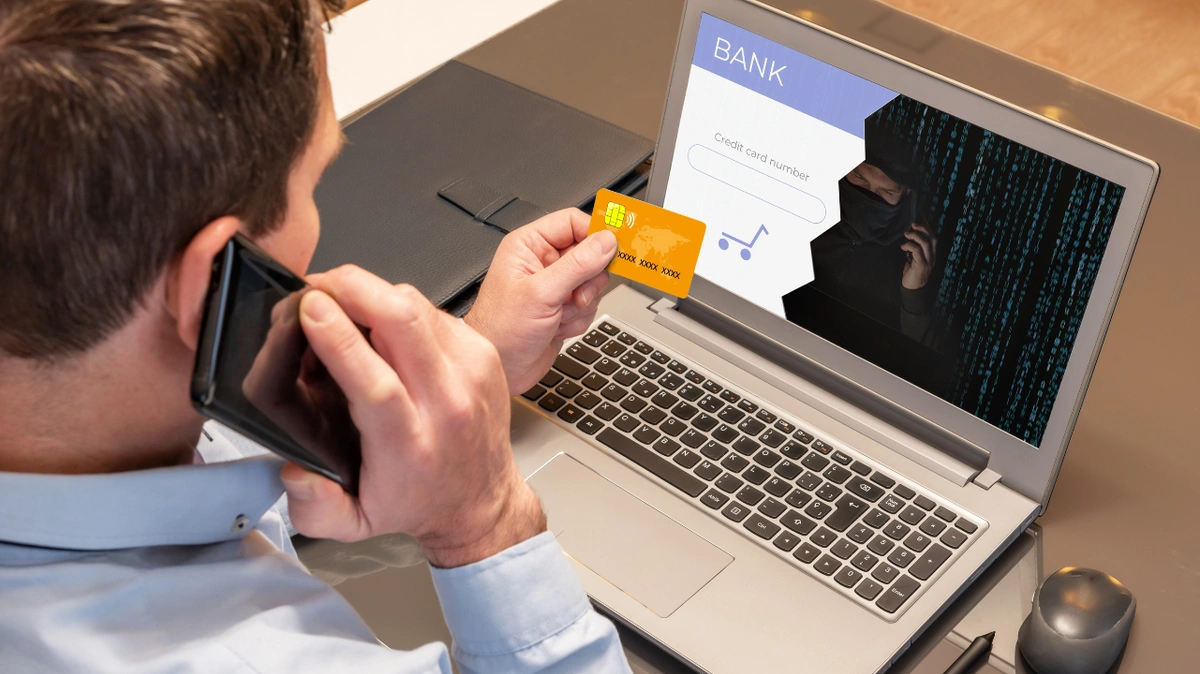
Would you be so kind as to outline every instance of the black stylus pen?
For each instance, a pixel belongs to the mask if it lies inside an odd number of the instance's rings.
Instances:
[[[944,674],[966,674],[971,671],[976,663],[990,653],[995,632],[994,631],[978,637],[968,646],[965,652],[950,665]]]

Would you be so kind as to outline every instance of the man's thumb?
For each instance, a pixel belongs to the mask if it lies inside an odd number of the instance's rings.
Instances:
[[[353,541],[366,537],[360,515],[352,497],[333,481],[304,469],[292,462],[283,467],[280,476],[289,497],[288,502],[289,517],[298,532],[311,538],[328,538],[343,541]]]
[[[548,305],[556,305],[564,303],[576,288],[601,273],[613,258],[617,248],[616,236],[606,229],[593,234],[573,248],[539,274],[539,282],[544,294],[543,298]]]

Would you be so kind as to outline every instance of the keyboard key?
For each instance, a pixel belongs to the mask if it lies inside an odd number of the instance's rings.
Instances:
[[[878,555],[886,555],[891,549],[895,547],[895,543],[891,540],[881,535],[877,535],[868,545],[868,549]]]
[[[654,348],[644,342],[639,341],[633,345],[634,349],[645,355],[649,355],[654,352]]]
[[[683,423],[674,418],[666,418],[659,426],[663,433],[673,437],[677,436],[687,429],[687,426]]]
[[[772,475],[766,470],[756,465],[753,465],[743,473],[743,477],[749,482],[756,485],[761,485]]]
[[[538,385],[534,385],[533,387],[522,394],[522,397],[532,401],[536,400],[546,393],[546,389]]]
[[[956,513],[944,507],[938,507],[935,512],[936,516],[948,523],[954,522],[957,517]]]
[[[665,369],[660,365],[651,361],[652,362],[647,362],[639,368],[639,373],[650,379],[656,379],[665,372]]]
[[[558,411],[557,415],[560,419],[573,424],[582,418],[584,414],[582,410],[573,405],[568,404]]]
[[[678,394],[683,398],[691,402],[695,402],[704,395],[703,390],[692,384],[688,383],[678,390]]]
[[[590,348],[586,345],[580,342],[575,342],[568,347],[566,352],[577,360],[587,364],[591,364],[600,358],[600,353]]]
[[[721,508],[729,500],[728,496],[714,489],[709,489],[699,500],[708,507],[715,510]]]
[[[801,474],[802,470],[803,470],[799,465],[787,460],[784,460],[775,467],[775,472],[783,478],[789,480],[794,479]]]
[[[738,403],[738,407],[744,411],[752,414],[757,411],[758,405],[748,400],[743,400]]]
[[[610,336],[614,336],[619,333],[619,329],[617,327],[606,321],[601,323],[597,326],[599,330]]]
[[[811,444],[811,448],[823,454],[828,454],[833,451],[832,447],[826,443],[820,440],[814,440]]]
[[[727,406],[717,414],[718,418],[729,424],[737,424],[745,415],[745,413],[733,406]]]
[[[722,472],[721,468],[717,465],[710,462],[710,461],[705,460],[700,462],[693,471],[693,473],[702,478],[710,481]]]
[[[869,572],[879,561],[878,557],[865,550],[858,553],[851,562],[853,566],[865,572]]]
[[[673,455],[680,447],[680,444],[666,437],[662,437],[653,444],[652,447],[657,453],[668,457]]]
[[[797,430],[792,437],[797,441],[805,445],[807,445],[815,440],[814,436],[803,430]]]
[[[580,379],[584,376],[589,373],[588,368],[581,363],[568,357],[561,353],[556,359],[554,366],[555,369],[573,379]]]
[[[891,583],[899,574],[899,570],[888,564],[884,563],[877,566],[871,575],[874,578],[885,584]]]
[[[795,441],[790,441],[782,447],[780,451],[789,458],[797,461],[802,458],[807,451],[807,448]]]
[[[780,526],[756,514],[747,519],[744,525],[745,528],[764,540],[769,540],[775,536],[780,530]]]
[[[606,421],[610,421],[620,413],[620,409],[616,406],[606,402],[604,402],[592,412],[598,417]]]
[[[619,360],[620,363],[628,368],[637,368],[646,360],[645,357],[633,351],[627,351]]]
[[[689,370],[684,376],[687,379],[696,384],[701,384],[705,381],[705,377],[699,373],[693,370]]]
[[[909,524],[916,524],[924,518],[924,512],[914,506],[910,505],[903,510],[899,515],[901,519]]]
[[[775,429],[787,435],[791,434],[797,429],[794,425],[784,420],[780,419],[774,425]]]
[[[665,389],[671,390],[675,390],[684,383],[684,380],[676,375],[671,373],[668,373],[658,379],[658,383]]]
[[[853,472],[857,473],[862,476],[868,475],[871,471],[870,467],[863,463],[859,461],[855,461],[851,464],[850,468]]]
[[[816,453],[808,453],[801,461],[802,465],[816,472],[819,472],[825,469],[829,464],[829,460],[822,456]]]
[[[659,438],[661,434],[656,430],[654,428],[647,425],[642,425],[638,430],[633,433],[633,437],[640,442],[647,445],[651,444]]]
[[[729,450],[722,445],[714,441],[710,441],[705,444],[701,450],[701,453],[708,458],[716,461],[721,459]]]
[[[832,507],[822,501],[815,500],[805,509],[805,513],[816,519],[824,518],[828,513],[832,511]]]
[[[772,498],[767,498],[758,506],[758,511],[764,515],[773,519],[778,517],[787,509],[784,504]]]
[[[684,449],[671,458],[674,462],[686,468],[692,468],[701,460],[701,456],[699,454],[688,449]]]
[[[862,577],[861,573],[847,566],[840,570],[835,577],[835,580],[841,585],[848,588],[853,587]]]
[[[968,534],[972,534],[979,528],[974,523],[964,518],[960,517],[955,524],[955,526]]]
[[[842,491],[832,484],[826,481],[816,492],[816,495],[820,498],[828,502],[834,502],[842,493]]]
[[[650,398],[658,391],[658,387],[645,379],[641,379],[634,385],[630,389],[643,398]]]
[[[888,557],[889,562],[899,568],[903,569],[915,559],[915,554],[904,547],[896,547]]]
[[[814,568],[820,573],[827,576],[831,576],[837,572],[843,565],[830,555],[825,555],[814,564]]]
[[[871,481],[887,489],[892,488],[895,484],[895,480],[877,471],[869,477]]]
[[[592,391],[597,391],[603,388],[608,384],[608,380],[597,373],[593,372],[584,377],[581,382],[587,388]]]
[[[747,456],[754,454],[761,447],[758,443],[745,436],[742,436],[737,438],[731,445],[734,450]]]
[[[704,389],[710,392],[715,394],[719,394],[723,389],[723,387],[710,379],[705,381],[702,385]]]
[[[889,513],[894,514],[904,507],[904,502],[892,495],[888,495],[879,504],[881,508]]]
[[[860,544],[866,544],[872,539],[875,534],[873,530],[860,523],[851,527],[847,536],[852,540]]]
[[[627,432],[631,432],[640,425],[639,419],[631,415],[622,413],[613,423],[614,426],[623,431]]]
[[[723,444],[729,444],[739,437],[737,430],[721,423],[712,433],[712,437]]]
[[[607,399],[614,402],[619,401],[627,395],[627,390],[614,384],[610,384],[601,391],[602,396]]]
[[[827,548],[837,540],[837,535],[824,527],[820,527],[810,536],[810,540],[816,545],[823,548]]]
[[[910,488],[902,484],[898,484],[893,490],[898,497],[905,499],[912,499],[916,493]]]
[[[934,517],[929,517],[920,525],[920,530],[932,537],[936,537],[942,533],[946,528],[946,524],[941,520]]]
[[[740,396],[732,391],[727,389],[719,394],[722,399],[731,404],[736,404],[740,400]]]
[[[725,473],[714,483],[717,488],[727,493],[732,494],[738,491],[743,486],[744,481],[730,473]]]
[[[766,427],[763,423],[752,417],[747,417],[738,425],[738,429],[749,436],[756,436]]]
[[[592,347],[599,347],[603,344],[608,341],[608,337],[603,333],[597,330],[592,330],[582,337],[582,341]]]
[[[773,545],[784,552],[790,552],[800,541],[800,537],[785,530],[782,534],[775,538]]]
[[[786,500],[788,504],[796,508],[802,508],[808,504],[812,500],[812,496],[805,492],[797,489],[792,491],[787,497]]]
[[[591,416],[585,416],[576,424],[576,428],[586,435],[592,435],[599,431],[603,426],[600,421]]]
[[[546,388],[550,388],[562,381],[563,375],[550,369],[542,378],[539,383]]]
[[[622,332],[615,338],[623,343],[629,346],[634,345],[638,341],[637,338],[627,333]]]
[[[764,444],[770,447],[775,448],[779,447],[787,438],[784,434],[778,432],[773,429],[768,429],[766,432],[759,436],[759,440]]]
[[[875,604],[888,613],[894,613],[920,586],[920,584],[906,576],[899,578],[891,587],[886,590]]]
[[[797,485],[808,491],[812,491],[821,485],[823,481],[819,476],[812,472],[807,472],[797,479]]]
[[[934,501],[922,495],[918,495],[913,501],[915,505],[926,511],[931,511],[937,505]]]
[[[846,483],[845,487],[848,492],[853,493],[866,500],[872,502],[878,501],[885,493],[882,488],[859,477],[854,477]]]
[[[817,526],[816,522],[793,510],[789,510],[781,519],[781,523],[790,530],[801,535],[808,535]]]
[[[686,421],[690,419],[699,412],[698,408],[685,402],[681,402],[671,410],[671,413],[678,418]]]
[[[749,508],[741,504],[732,501],[721,513],[728,519],[735,522],[741,522],[750,512]]]
[[[898,521],[894,521],[885,527],[884,527],[883,531],[885,535],[894,540],[900,540],[906,537],[911,530],[911,528]]]
[[[739,473],[747,466],[749,465],[749,461],[742,457],[736,454],[729,454],[721,463],[721,465],[732,472]]]
[[[763,408],[758,411],[755,416],[760,420],[768,424],[773,424],[778,419],[777,415]]]
[[[678,361],[672,360],[668,365],[668,369],[669,369],[676,373],[681,375],[686,373],[688,370],[688,368]]]
[[[844,465],[848,465],[852,462],[852,457],[851,457],[840,450],[837,450],[832,453],[831,458],[840,464]]]
[[[667,413],[657,407],[651,406],[647,406],[639,415],[640,418],[647,423],[652,425],[656,425],[667,417]]]
[[[758,505],[758,501],[760,501],[768,494],[764,494],[753,487],[746,485],[738,494],[738,500],[747,505]]]
[[[773,466],[783,458],[780,455],[763,448],[754,455],[754,461],[760,465],[769,468]]]
[[[698,401],[697,405],[701,408],[710,413],[715,413],[723,407],[724,407],[724,404],[718,397],[711,395],[706,395]]]
[[[811,563],[820,555],[820,550],[808,543],[803,543],[796,551],[793,555],[794,558],[804,563]]]
[[[939,540],[945,545],[952,549],[958,549],[967,539],[967,535],[954,528],[950,528]]]
[[[701,414],[691,421],[692,425],[702,431],[707,432],[712,430],[718,423],[717,419],[707,414]]]
[[[706,490],[705,483],[666,460],[663,459],[635,441],[612,429],[605,429],[596,436],[601,443],[642,467],[692,497],[698,496]]]
[[[886,526],[890,518],[883,512],[877,509],[872,509],[864,518],[864,522],[868,525],[876,529]]]
[[[600,347],[600,351],[604,354],[613,358],[618,358],[628,350],[628,348],[617,341],[613,340]]]
[[[618,361],[605,358],[603,358],[592,366],[593,368],[605,375],[610,375],[620,367]]]
[[[773,477],[764,484],[764,490],[775,496],[781,497],[791,491],[791,486],[788,482],[777,477]]]
[[[668,355],[660,351],[654,351],[650,356],[652,360],[662,365],[665,365],[669,363],[671,359]]]
[[[581,386],[573,381],[567,380],[559,384],[555,389],[556,393],[565,399],[570,399],[583,390]]]
[[[924,550],[930,545],[931,541],[929,537],[919,532],[913,532],[904,542],[904,546],[915,552],[920,552]]]
[[[871,601],[875,599],[884,587],[870,579],[866,579],[855,588],[855,593],[866,600]]]
[[[630,395],[623,399],[620,404],[621,408],[633,414],[637,413],[647,406],[647,402],[644,400],[634,395]]]
[[[838,465],[835,464],[830,466],[823,474],[828,480],[837,484],[840,484],[846,481],[851,475],[850,471]]]
[[[708,441],[707,436],[693,429],[687,429],[679,438],[680,442],[691,449],[697,449]]]
[[[846,560],[853,556],[859,549],[845,538],[839,540],[831,546],[830,551],[837,557],[841,559]]]
[[[550,393],[541,398],[538,403],[539,406],[549,411],[556,411],[566,403],[566,401],[552,393]]]
[[[850,495],[844,495],[837,503],[837,510],[825,522],[826,526],[839,531],[845,531],[858,517],[866,512],[868,507],[865,503]]]

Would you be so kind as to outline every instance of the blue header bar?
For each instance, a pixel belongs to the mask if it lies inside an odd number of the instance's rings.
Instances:
[[[860,138],[864,136],[863,120],[898,96],[895,92],[707,14],[703,13],[692,64]]]

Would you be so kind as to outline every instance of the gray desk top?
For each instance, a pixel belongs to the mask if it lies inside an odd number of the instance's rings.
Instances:
[[[1195,201],[1200,181],[1200,130],[869,0],[774,0],[774,4],[845,34],[1158,161],[1163,173],[1048,512],[1039,520],[1041,532],[1026,536],[916,643],[894,671],[940,674],[975,634],[998,630],[997,646],[988,671],[1024,672],[1014,657],[1015,632],[1041,576],[1065,565],[1091,566],[1115,575],[1137,595],[1140,604],[1131,639],[1119,668],[1122,673],[1187,671],[1200,614],[1200,537],[1194,536],[1200,477],[1200,353],[1195,335],[1200,334],[1200,263],[1200,222]],[[684,0],[564,0],[464,55],[463,61],[654,139],[657,135]],[[403,648],[446,637],[425,568],[388,568],[337,585],[387,644]],[[341,551],[324,543],[303,553],[307,560],[360,567],[357,572],[383,567],[388,555],[368,546],[364,552]],[[654,646],[631,635],[626,642],[636,669],[647,672],[686,671]]]

